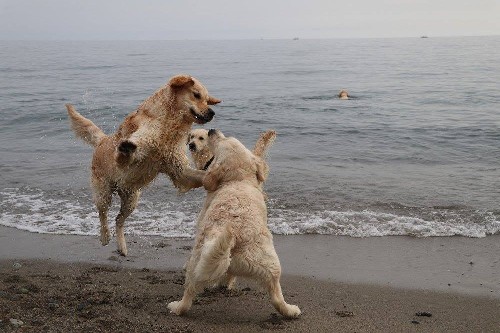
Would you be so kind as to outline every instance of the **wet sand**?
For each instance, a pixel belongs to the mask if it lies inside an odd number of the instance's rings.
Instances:
[[[472,239],[459,237],[419,239],[404,237],[389,237],[360,239],[326,236],[299,236],[275,237],[276,248],[283,266],[282,289],[288,302],[301,306],[303,314],[298,320],[286,320],[276,314],[265,293],[250,281],[240,280],[235,291],[214,290],[201,294],[186,318],[169,314],[165,304],[182,296],[183,273],[181,268],[187,258],[192,240],[128,236],[130,257],[124,258],[114,253],[114,243],[102,248],[94,236],[41,235],[0,226],[0,331],[47,332],[87,331],[118,332],[245,332],[275,330],[290,332],[375,332],[447,331],[496,332],[500,331],[500,270],[499,265],[500,237],[492,236],[485,239]],[[21,320],[23,324],[17,327],[10,319]]]

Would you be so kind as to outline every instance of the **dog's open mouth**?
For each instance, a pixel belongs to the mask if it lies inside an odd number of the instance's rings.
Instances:
[[[197,122],[201,123],[199,124],[204,124],[212,120],[214,115],[213,113],[208,113],[206,116],[200,115],[195,111],[193,107],[190,107],[190,111],[193,116]]]

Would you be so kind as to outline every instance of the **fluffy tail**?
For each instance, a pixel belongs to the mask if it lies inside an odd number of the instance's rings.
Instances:
[[[71,123],[71,126],[77,137],[82,139],[90,145],[95,146],[100,142],[102,138],[106,137],[105,133],[99,128],[91,121],[87,119],[77,112],[73,106],[67,103],[66,106]]]
[[[265,153],[266,155],[267,150],[272,144],[274,141],[276,137],[276,132],[273,130],[269,130],[261,134],[254,147],[253,151],[254,155],[264,158]]]
[[[194,273],[197,281],[203,281],[209,283],[214,283],[219,282],[226,273],[229,267],[231,260],[230,256],[232,247],[234,246],[234,239],[232,235],[231,227],[228,223],[225,229],[217,236],[204,243],[200,259],[195,269]]]

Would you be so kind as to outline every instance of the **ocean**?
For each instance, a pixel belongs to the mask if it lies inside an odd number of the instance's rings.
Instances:
[[[212,95],[224,101],[213,108],[217,115],[205,128],[216,128],[252,147],[262,130],[275,129],[279,135],[268,156],[271,172],[265,188],[269,198],[269,228],[276,234],[326,234],[362,237],[395,235],[484,237],[500,233],[500,61],[500,37],[462,37],[456,38],[350,39],[322,40],[146,41],[70,41],[64,42],[0,41],[0,224],[34,232],[45,233],[98,235],[99,223],[89,184],[91,147],[76,139],[70,128],[64,104],[70,103],[107,133],[113,133],[124,118],[174,74],[187,73],[201,80]],[[137,209],[127,220],[126,233],[170,237],[193,237],[197,215],[203,203],[204,192],[201,188],[179,196],[167,178],[162,174],[144,191]],[[339,100],[336,96],[343,87],[351,93],[352,100]],[[117,196],[109,216],[112,222],[119,208]]]

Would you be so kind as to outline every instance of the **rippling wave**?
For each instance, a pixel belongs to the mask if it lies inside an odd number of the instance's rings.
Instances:
[[[458,207],[438,207],[430,211],[427,217],[420,217],[369,210],[324,211],[306,212],[302,210],[285,209],[272,202],[270,204],[268,225],[273,233],[286,235],[305,234],[323,234],[359,237],[405,235],[418,237],[439,236],[453,236],[482,237],[500,233],[500,220],[498,215],[487,211],[472,211]],[[97,235],[99,231],[99,222],[98,215],[91,203],[91,198],[86,194],[83,201],[78,193],[68,193],[64,196],[52,197],[42,191],[29,188],[8,188],[0,193],[0,224],[28,231],[40,233],[89,235]],[[178,203],[141,200],[137,209],[127,221],[126,228],[128,233],[140,235],[158,235],[166,237],[194,237],[195,231],[198,205],[184,200]],[[110,222],[118,214],[118,205],[110,211]],[[109,224],[113,228],[113,223]]]

